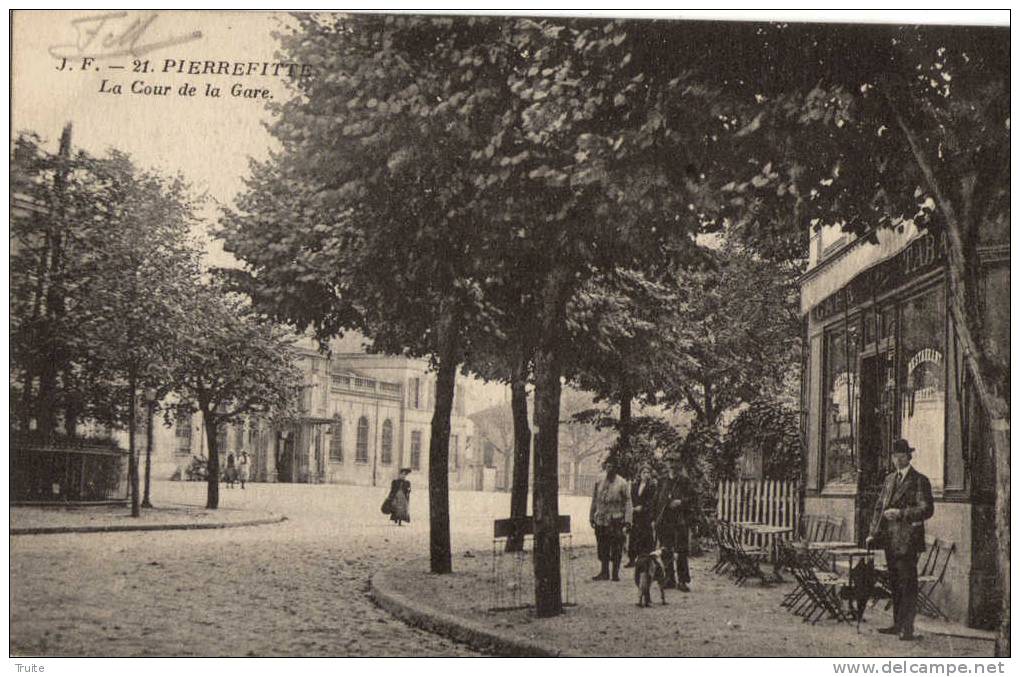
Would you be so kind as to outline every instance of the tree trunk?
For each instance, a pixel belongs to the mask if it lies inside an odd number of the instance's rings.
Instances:
[[[519,367],[511,380],[511,404],[514,434],[513,469],[511,504],[511,517],[523,518],[527,515],[528,484],[531,447],[531,432],[528,420],[526,385],[526,367]],[[523,535],[517,535],[507,539],[506,552],[519,552],[523,550]]]
[[[128,424],[129,451],[128,466],[129,482],[131,498],[131,517],[140,517],[139,490],[139,480],[136,441],[136,412],[137,406],[136,381],[133,375],[129,378],[129,401]]]
[[[569,271],[564,268],[555,268],[545,282],[542,297],[541,337],[536,357],[535,374],[536,392],[535,413],[536,443],[533,494],[535,598],[537,617],[549,617],[562,613],[562,601],[558,520],[558,430],[560,411],[561,377],[563,370],[561,340],[565,332],[565,309],[569,294]]]
[[[66,305],[62,285],[60,281],[63,262],[64,197],[68,175],[68,162],[70,157],[71,127],[69,122],[62,132],[59,149],[60,164],[54,180],[54,192],[57,202],[53,207],[48,238],[49,244],[48,285],[45,300],[44,314],[48,321],[46,328],[48,335],[41,338],[45,353],[40,371],[40,381],[37,404],[37,422],[40,433],[47,438],[55,432],[58,394],[57,379],[65,358],[60,336],[63,328],[58,325],[65,313]]]
[[[80,414],[78,405],[72,400],[65,408],[65,416],[64,425],[65,431],[68,437],[73,439],[77,437]]]
[[[632,394],[629,386],[622,386],[619,398],[620,411],[619,420],[619,442],[618,447],[619,451],[626,459],[630,444],[632,421]]]
[[[216,432],[219,424],[213,415],[211,407],[203,407],[202,410],[204,427],[206,434],[208,454],[207,465],[207,509],[217,509],[219,500],[219,452]]]
[[[894,98],[895,88],[883,92],[898,125],[906,138],[914,159],[928,186],[936,198],[939,210],[944,218],[947,244],[947,274],[949,290],[949,310],[958,334],[966,367],[982,410],[987,417],[995,456],[996,478],[996,529],[998,537],[997,576],[1001,586],[1003,600],[1000,625],[995,650],[997,656],[1010,656],[1010,419],[1009,406],[994,387],[993,367],[987,357],[981,337],[983,328],[982,315],[977,286],[980,282],[980,271],[975,246],[978,224],[972,222],[967,205],[970,196],[965,195],[963,220],[958,213],[956,204],[945,189],[916,133],[902,114]]]
[[[22,382],[22,391],[19,400],[19,409],[17,419],[17,426],[18,430],[24,433],[28,432],[30,428],[30,423],[34,408],[32,391],[35,379],[33,371],[27,367]]]
[[[1010,436],[1007,418],[1004,430],[1001,423],[993,420],[991,432],[996,455],[996,503],[997,567],[998,579],[1001,587],[1002,603],[999,631],[995,642],[995,657],[1011,657],[1011,605],[1010,560],[1011,536],[1011,515],[1010,511],[1011,491],[1010,479],[1011,475],[1011,465],[1008,453],[1010,448]]]
[[[144,493],[142,503],[142,507],[149,508],[153,507],[150,500],[151,470],[151,458],[153,447],[153,437],[154,427],[153,423],[154,415],[154,407],[152,403],[147,403],[147,423],[146,446],[146,454],[144,476]]]
[[[451,417],[457,367],[457,342],[456,321],[452,309],[445,309],[441,313],[437,329],[440,350],[435,395],[435,407],[431,425],[429,457],[430,555],[430,572],[437,574],[452,573],[449,501],[449,444],[451,428]]]

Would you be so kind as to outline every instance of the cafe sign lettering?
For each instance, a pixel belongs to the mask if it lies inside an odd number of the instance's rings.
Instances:
[[[843,288],[827,297],[812,309],[812,318],[817,321],[824,320],[839,313],[843,313],[876,295],[897,287],[914,277],[931,271],[944,260],[945,248],[943,239],[927,233],[917,239],[896,255],[858,274]]]

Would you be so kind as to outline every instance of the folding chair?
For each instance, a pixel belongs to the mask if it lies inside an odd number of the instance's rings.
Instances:
[[[938,617],[944,617],[941,611],[929,598],[930,593],[940,584],[945,571],[949,556],[956,546],[951,544],[942,563],[941,571],[936,571],[940,552],[945,544],[937,539],[927,540],[925,553],[919,558],[918,569],[919,573],[918,608],[927,615]],[[887,599],[885,610],[891,609],[893,594],[887,563],[875,565],[875,586],[877,593],[874,597],[874,603],[883,598]],[[931,605],[926,609],[924,599]],[[927,593],[922,597],[922,588]]]
[[[733,550],[735,583],[739,585],[749,578],[757,577],[763,585],[767,583],[766,575],[761,569],[761,564],[767,561],[769,554],[766,549],[755,546],[748,546],[743,543],[743,535],[737,527],[730,525],[729,534],[729,540]]]
[[[728,569],[732,567],[735,559],[732,548],[729,543],[726,537],[725,531],[728,525],[724,522],[716,519],[711,519],[709,523],[712,535],[718,549],[717,561],[711,570],[716,573],[723,574]]]
[[[949,620],[932,598],[933,593],[943,582],[950,558],[955,550],[955,544],[943,542],[936,539],[929,554],[928,560],[918,576],[918,591],[917,598],[919,611],[928,616],[945,620]]]
[[[778,556],[781,565],[793,574],[795,568],[799,563],[799,554],[795,547],[789,543],[781,540],[778,544]],[[784,597],[779,606],[788,608],[792,610],[796,609],[803,600],[807,594],[804,587],[795,575],[795,585]]]
[[[851,622],[853,619],[850,614],[844,611],[838,591],[839,577],[835,574],[820,572],[805,566],[798,566],[797,571],[807,594],[811,599],[814,607],[804,617],[805,622],[810,621],[813,625],[826,614],[840,622]]]

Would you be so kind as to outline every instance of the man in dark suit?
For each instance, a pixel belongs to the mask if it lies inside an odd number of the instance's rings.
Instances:
[[[631,483],[631,500],[633,507],[633,525],[629,535],[627,568],[633,567],[638,555],[650,553],[655,547],[655,542],[653,530],[653,522],[656,516],[655,509],[655,503],[657,486],[652,474],[651,466],[645,465],[640,470],[638,480]]]
[[[905,439],[898,439],[893,443],[892,458],[895,470],[887,476],[872,519],[868,544],[884,547],[891,586],[894,615],[894,626],[878,630],[884,634],[898,634],[901,640],[914,640],[914,620],[916,612],[918,581],[917,565],[918,557],[926,549],[925,540],[924,521],[932,516],[934,510],[931,486],[929,479],[911,467],[910,462],[914,450]]]
[[[675,588],[685,592],[690,592],[689,584],[691,580],[688,562],[690,512],[693,495],[693,490],[683,467],[675,462],[667,467],[668,475],[659,484],[655,501],[657,517],[654,526],[655,534],[662,551],[662,561],[665,568],[666,578],[665,588]]]

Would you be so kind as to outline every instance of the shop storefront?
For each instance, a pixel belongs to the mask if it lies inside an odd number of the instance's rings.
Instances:
[[[811,268],[802,280],[802,310],[806,315],[809,352],[803,390],[807,421],[806,514],[824,514],[844,519],[844,535],[863,544],[884,477],[890,471],[889,452],[894,439],[904,437],[916,450],[912,465],[930,478],[936,502],[934,517],[926,524],[928,537],[954,546],[938,599],[945,613],[958,622],[987,627],[994,622],[997,605],[994,565],[994,462],[981,438],[981,423],[968,387],[957,337],[947,309],[944,245],[931,233],[880,232],[877,243],[857,240]]]

